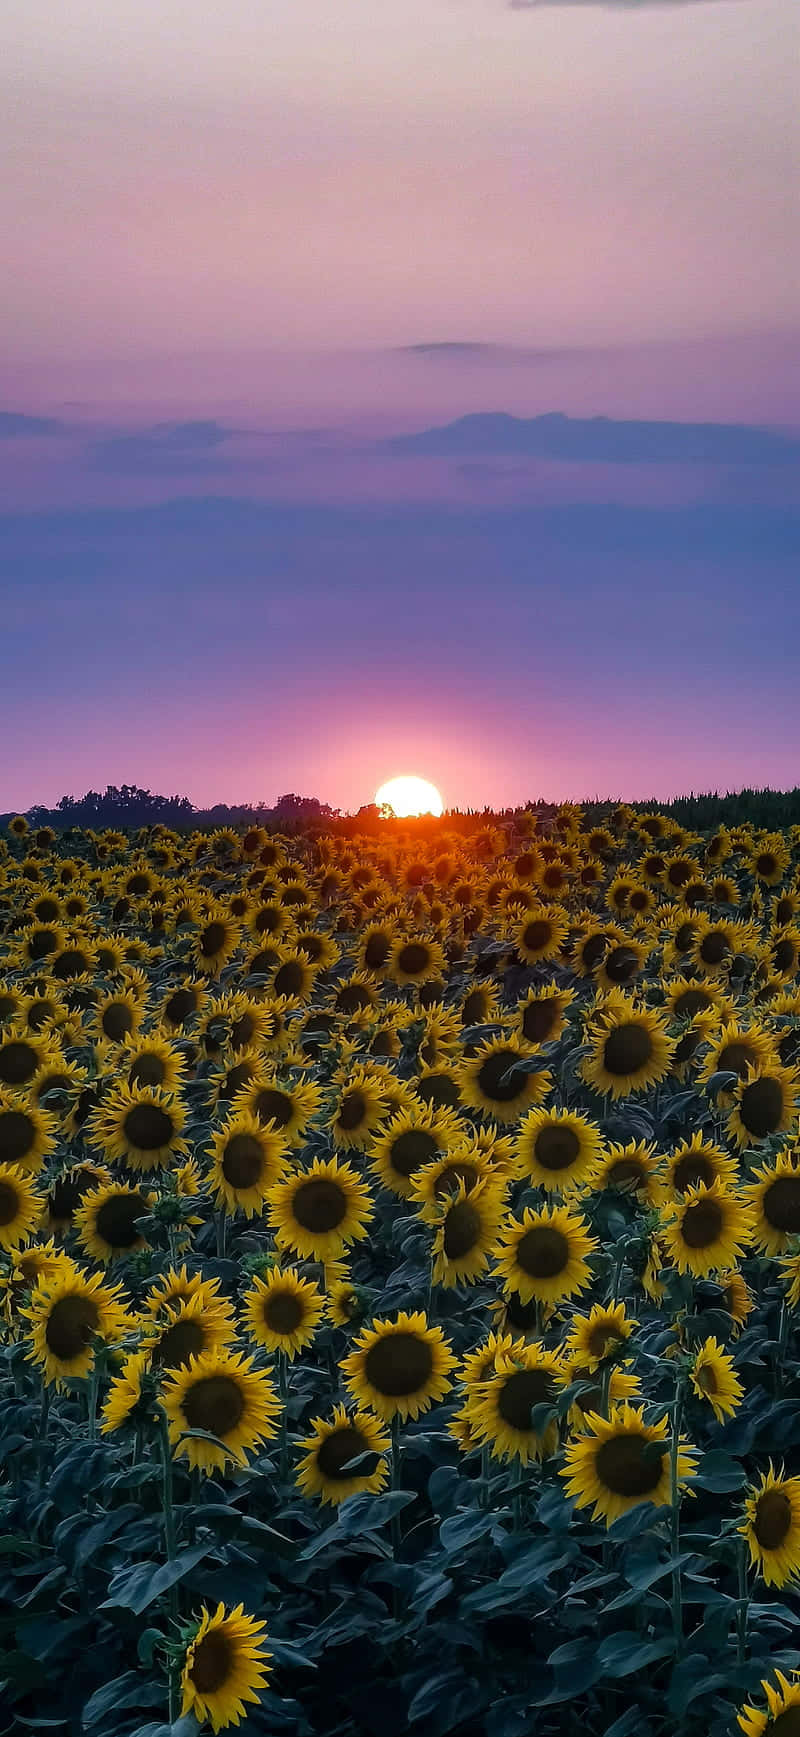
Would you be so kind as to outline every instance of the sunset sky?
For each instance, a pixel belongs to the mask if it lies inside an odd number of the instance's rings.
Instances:
[[[353,808],[396,772],[419,772],[461,807],[547,796],[667,796],[682,789],[799,782],[800,518],[800,13],[795,0],[380,0],[162,0],[155,10],[136,0],[8,0],[0,13],[3,287],[0,309],[0,569],[4,601],[0,810],[127,780],[204,801],[272,798],[289,789]]]

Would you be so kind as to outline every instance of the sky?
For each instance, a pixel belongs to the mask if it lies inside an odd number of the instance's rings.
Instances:
[[[800,13],[794,0],[338,0],[162,0],[155,12],[135,0],[7,1],[0,11],[0,226],[7,258],[0,301],[0,578],[4,607],[0,811],[124,781],[211,801],[272,800],[290,788],[351,809],[397,772],[432,778],[450,805],[506,804],[537,796],[668,796],[683,789],[797,783],[800,502]]]

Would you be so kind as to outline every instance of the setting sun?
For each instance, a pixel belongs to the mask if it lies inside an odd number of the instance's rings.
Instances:
[[[424,814],[441,815],[444,807],[442,797],[435,785],[420,777],[407,775],[394,778],[383,784],[376,793],[375,801],[378,806],[389,806],[396,817],[401,818]]]

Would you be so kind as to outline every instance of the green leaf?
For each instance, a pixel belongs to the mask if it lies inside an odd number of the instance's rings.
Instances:
[[[147,1683],[140,1675],[129,1671],[98,1689],[85,1704],[82,1715],[82,1728],[87,1731],[96,1725],[115,1709],[148,1705],[156,1705],[165,1699],[162,1685]]]
[[[160,1565],[154,1562],[145,1562],[123,1570],[113,1577],[109,1587],[109,1595],[99,1609],[107,1609],[121,1607],[140,1615],[158,1598],[187,1574],[215,1548],[214,1543],[209,1541],[201,1545],[192,1546],[180,1552],[173,1562]]]
[[[660,1641],[645,1641],[637,1631],[621,1631],[605,1638],[599,1644],[598,1653],[603,1675],[617,1679],[643,1669],[673,1651],[673,1638],[662,1637]]]

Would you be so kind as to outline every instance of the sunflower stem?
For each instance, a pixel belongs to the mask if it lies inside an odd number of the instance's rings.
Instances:
[[[674,1643],[676,1654],[680,1655],[683,1645],[683,1618],[681,1572],[679,1559],[680,1551],[680,1496],[678,1470],[680,1441],[680,1431],[683,1409],[685,1376],[679,1371],[672,1411],[672,1433],[670,1445],[670,1521],[672,1576],[672,1614]]]
[[[789,1314],[786,1307],[785,1299],[781,1299],[773,1376],[773,1381],[775,1397],[780,1397],[782,1372],[787,1340],[787,1334],[789,1322]]]
[[[738,1540],[737,1568],[738,1582],[738,1592],[736,1626],[737,1634],[737,1664],[741,1666],[746,1663],[749,1595],[748,1582],[747,1540],[743,1537]]]
[[[162,1467],[162,1488],[166,1555],[168,1564],[174,1562],[176,1553],[176,1534],[173,1498],[173,1466],[167,1414],[162,1410],[160,1420],[160,1447]],[[177,1620],[178,1612],[178,1592],[177,1583],[169,1587],[168,1595],[170,1616],[173,1621]],[[170,1683],[170,1691],[172,1694],[172,1677]]]
[[[225,1258],[226,1244],[226,1215],[222,1209],[217,1213],[216,1226],[216,1252],[218,1260]]]
[[[99,1388],[99,1369],[96,1354],[95,1356],[90,1377],[87,1401],[88,1417],[88,1435],[90,1440],[95,1440],[97,1433],[97,1411]]]
[[[603,1367],[601,1378],[600,1413],[606,1419],[609,1414],[609,1400],[611,1383],[613,1372],[613,1364],[609,1361]]]
[[[279,1393],[281,1404],[281,1416],[279,1462],[279,1470],[280,1480],[282,1484],[287,1481],[289,1460],[288,1445],[288,1417],[287,1413],[288,1397],[288,1359],[285,1352],[279,1350],[277,1358]]]
[[[400,1488],[400,1419],[396,1414],[391,1420],[391,1462],[390,1487],[393,1493]],[[400,1517],[399,1513],[393,1513],[391,1520],[392,1549],[395,1563],[399,1557],[401,1542]]]
[[[46,1480],[46,1467],[48,1439],[48,1429],[50,1402],[50,1392],[48,1384],[43,1381],[40,1408],[38,1434],[41,1451],[39,1462],[39,1487],[40,1491],[44,1488]]]

